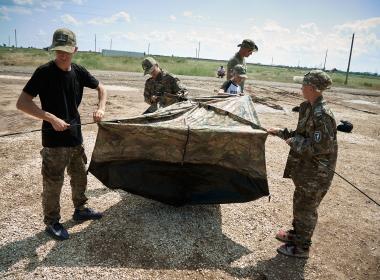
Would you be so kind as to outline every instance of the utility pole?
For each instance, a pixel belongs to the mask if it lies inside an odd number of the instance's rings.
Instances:
[[[198,49],[196,47],[195,52],[196,52],[195,57],[196,59],[198,56]]]
[[[273,56],[271,60],[271,64],[273,67]]]
[[[112,39],[111,37],[110,44],[110,50],[112,50]]]
[[[148,44],[148,49],[147,53],[149,56],[150,52],[150,41]]]
[[[200,48],[200,42],[199,40],[198,49],[198,58],[199,60]]]
[[[95,52],[97,52],[96,41],[96,33],[94,37],[95,48]]]
[[[8,47],[10,47],[10,34],[8,37]]]
[[[15,36],[15,46],[17,49],[17,32],[15,28],[14,32]]]
[[[348,65],[346,74],[346,78],[344,84],[347,85],[348,77],[348,76],[350,65],[352,52],[354,40],[354,36],[355,32],[354,34],[353,32],[351,45],[349,58]]]
[[[328,49],[326,49],[325,59],[324,62],[323,71],[325,71],[326,60],[327,60]]]

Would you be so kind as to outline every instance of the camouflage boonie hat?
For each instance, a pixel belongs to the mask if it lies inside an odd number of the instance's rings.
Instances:
[[[149,57],[145,58],[142,62],[142,67],[144,71],[144,75],[146,75],[150,73],[151,73],[151,70],[152,72],[154,66],[158,64],[155,59],[151,57]]]
[[[49,49],[52,51],[56,51],[58,50],[63,51],[69,53],[74,53],[76,48],[76,37],[74,33],[70,30],[65,28],[60,28],[62,29],[57,29],[54,33],[53,37],[52,44]]]
[[[318,90],[322,91],[328,89],[329,89],[332,84],[332,80],[328,74],[321,70],[313,70],[304,75],[302,83],[304,85],[311,85],[315,86]]]
[[[248,39],[244,39],[241,44],[238,45],[238,47],[246,48],[251,50],[255,52],[259,51],[257,46],[252,40]]]
[[[234,66],[233,70],[233,74],[243,78],[247,78],[246,71],[246,69],[242,66],[244,65],[238,64]]]

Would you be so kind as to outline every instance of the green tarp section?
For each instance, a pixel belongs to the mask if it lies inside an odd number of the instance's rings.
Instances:
[[[113,189],[122,189],[128,192],[173,205],[246,202],[269,195],[266,172],[265,151],[266,132],[262,130],[250,96],[240,96],[227,98],[209,97],[176,103],[152,113],[122,120],[100,123],[97,138],[90,165],[88,170],[107,187]]]

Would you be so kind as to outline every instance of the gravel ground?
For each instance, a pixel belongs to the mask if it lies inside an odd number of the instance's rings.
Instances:
[[[176,208],[121,191],[113,191],[106,188],[90,174],[87,194],[90,206],[105,212],[102,220],[76,224],[71,218],[73,211],[69,182],[66,177],[61,197],[61,207],[62,221],[70,233],[70,239],[63,242],[52,240],[45,234],[41,210],[40,133],[31,133],[17,136],[0,138],[1,169],[0,204],[0,278],[7,279],[263,279],[379,279],[380,269],[379,207],[373,203],[336,176],[330,189],[319,209],[319,222],[315,231],[310,259],[302,260],[289,258],[276,254],[276,248],[281,244],[273,238],[278,229],[290,227],[292,212],[292,196],[294,188],[291,181],[281,178],[288,152],[287,146],[278,138],[268,137],[266,144],[266,154],[268,178],[271,194],[271,202],[266,197],[249,203],[235,204],[191,206]],[[339,151],[337,171],[359,186],[379,202],[380,130],[380,92],[334,88],[326,94],[337,120],[348,119],[355,125],[351,134],[338,133]],[[256,95],[258,115],[263,126],[295,127],[298,115],[290,110],[294,107],[302,101],[297,94],[299,86],[255,81],[248,81],[247,92]],[[109,87],[107,119],[123,118],[139,114],[147,107],[142,98],[144,79],[140,73],[126,73],[94,71],[95,75]],[[41,123],[15,110],[15,103],[22,88],[33,70],[29,68],[0,67],[1,117],[0,134],[39,128]],[[181,77],[193,96],[210,95],[223,83],[218,78]],[[80,109],[83,122],[91,121],[91,113],[96,103],[96,93],[87,89]],[[95,142],[97,129],[94,124],[83,127],[86,152],[89,159]]]

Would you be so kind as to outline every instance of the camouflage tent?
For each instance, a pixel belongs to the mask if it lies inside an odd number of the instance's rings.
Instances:
[[[205,98],[201,100],[184,101],[161,109],[153,113],[122,120],[100,123],[96,142],[89,168],[90,172],[109,188],[120,189],[149,198],[174,205],[242,202],[250,201],[269,194],[267,181],[265,157],[265,144],[267,133],[262,130],[250,96],[224,98]]]

